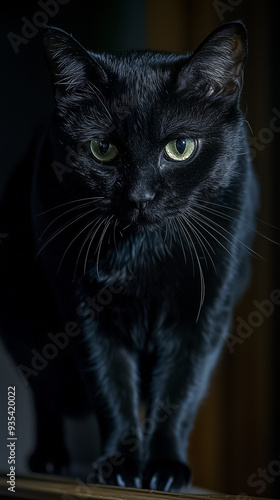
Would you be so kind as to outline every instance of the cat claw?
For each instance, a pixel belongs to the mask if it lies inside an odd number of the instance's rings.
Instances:
[[[117,484],[118,486],[123,487],[127,487],[128,485],[126,481],[123,478],[121,474],[117,474],[116,476]],[[142,481],[140,477],[135,477],[132,479],[132,483],[131,487],[133,487],[139,489],[142,487]]]
[[[107,459],[100,461],[96,464],[94,474],[96,481],[96,483],[124,487],[136,488],[138,489],[142,487],[142,479],[141,474],[140,467],[139,463],[134,460],[129,459],[123,457],[123,463],[117,463],[120,459],[116,460],[116,457],[111,457]]]
[[[188,466],[180,462],[172,461],[167,459],[163,460],[152,461],[147,464],[144,476],[143,485],[144,488],[152,490],[158,490],[168,492],[186,492],[191,483],[191,472]]]

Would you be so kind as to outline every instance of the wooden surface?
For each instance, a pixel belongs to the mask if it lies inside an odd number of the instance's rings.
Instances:
[[[149,500],[162,500],[166,499],[189,500],[245,500],[245,498],[230,495],[208,494],[204,495],[196,494],[167,493],[156,491],[98,485],[90,486],[74,480],[52,478],[51,476],[45,476],[35,475],[27,477],[16,477],[15,493],[8,491],[7,476],[3,475],[0,478],[0,499],[17,499],[56,500],[75,500],[82,499],[109,500]],[[254,499],[252,497],[246,497],[246,500]]]

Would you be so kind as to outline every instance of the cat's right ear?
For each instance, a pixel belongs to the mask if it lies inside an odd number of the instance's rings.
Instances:
[[[245,26],[239,21],[235,21],[223,25],[210,34],[206,39],[196,50],[189,59],[187,67],[185,67],[179,76],[179,84],[183,89],[187,82],[199,95],[232,97],[236,98],[240,93],[243,81],[243,71],[247,54],[247,34]]]
[[[42,36],[43,44],[49,67],[53,81],[56,86],[56,91],[60,94],[69,93],[87,86],[89,81],[99,82],[103,85],[106,84],[108,78],[106,73],[97,60],[86,51],[83,46],[70,35],[60,29],[52,27],[47,27],[42,30]]]

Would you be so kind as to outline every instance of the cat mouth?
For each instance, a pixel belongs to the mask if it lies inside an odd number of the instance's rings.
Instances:
[[[130,216],[124,228],[124,230],[130,230],[136,232],[150,232],[156,230],[159,226],[159,221],[153,216],[148,215],[145,211],[138,210]]]

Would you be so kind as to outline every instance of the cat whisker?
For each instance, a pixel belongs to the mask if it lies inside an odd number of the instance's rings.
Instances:
[[[86,270],[88,258],[90,250],[91,247],[94,239],[98,231],[103,224],[107,222],[106,221],[108,218],[104,219],[98,224],[98,225],[91,236],[90,239],[86,253],[85,257],[84,266],[84,271],[83,269],[84,275],[86,275]]]
[[[99,262],[101,250],[105,235],[111,223],[114,216],[112,215],[111,217],[106,219],[105,222],[105,226],[100,238],[97,248],[97,260],[96,264],[97,274],[99,277]]]
[[[202,205],[198,203],[194,203],[198,208],[217,215],[218,216],[222,218],[225,218],[229,220],[235,220],[235,217],[229,215],[224,213],[219,210],[214,209],[207,206]],[[277,245],[280,245],[280,243],[265,235],[258,230],[243,221],[243,223],[245,226],[253,231],[261,237],[270,242]],[[259,223],[263,224],[272,229],[278,230],[279,232],[280,228],[268,223],[263,220],[259,218],[255,217],[255,220]],[[243,211],[216,203],[212,203],[208,202],[212,205],[213,205],[225,208],[233,211],[233,210],[239,213]]]
[[[40,235],[40,239],[41,239],[51,226],[57,221],[61,218],[72,212],[85,207],[92,204],[92,202],[87,202],[89,203],[81,204],[79,205],[68,210],[67,210],[58,216],[54,219],[48,225],[44,230],[42,234]],[[92,211],[98,210],[98,207],[95,207]]]
[[[207,213],[211,213],[214,215],[216,215],[221,218],[227,220],[232,221],[230,220],[235,220],[235,218],[225,213],[215,209],[203,205],[198,202],[193,202],[192,205],[200,210],[206,211]]]
[[[235,207],[231,207],[227,205],[214,202],[207,201],[207,203],[205,206],[202,202],[201,204],[199,199],[197,199],[197,205],[201,208],[207,209],[210,208],[209,205],[222,208],[223,210],[224,211],[217,210],[217,214],[220,214],[228,217],[232,219],[233,220],[235,220],[235,217],[228,214],[225,214],[224,210],[227,210],[235,213],[242,214],[243,210]],[[255,220],[261,223],[279,231],[280,229],[279,227],[270,224],[265,221],[264,220],[257,217],[254,217],[254,221]],[[248,226],[246,226],[252,229],[255,229]]]
[[[168,222],[169,224],[169,220],[165,225],[165,234],[163,242],[166,243],[167,237],[169,233],[168,232],[169,226]]]
[[[213,254],[215,254],[215,250],[214,249],[210,243],[201,231],[189,220],[188,220],[186,216],[182,215],[181,216],[185,222],[190,228],[197,240],[199,244],[203,254],[207,266],[208,266],[207,259],[205,254],[204,249],[206,253],[216,273],[217,273],[216,266],[211,255],[210,254],[208,249],[207,246],[209,247]]]
[[[154,226],[160,230],[162,233],[164,230],[164,228],[158,224],[156,223],[154,223]]]
[[[72,204],[89,200],[88,202],[89,204],[97,200],[104,199],[104,197],[90,197],[86,198],[87,197],[73,200],[67,202],[53,207],[43,212],[36,214],[36,217],[38,217],[50,212],[58,209],[68,205]]]
[[[180,228],[179,221],[176,219],[174,219],[174,224],[176,225],[177,229],[178,236],[180,241],[182,251],[185,263],[186,264],[187,262],[185,250],[181,236],[180,232]]]
[[[209,217],[208,221],[201,220],[199,217],[200,214],[202,218],[207,217],[202,214],[198,213],[192,209],[191,210],[190,214],[196,225],[200,226],[214,241],[216,241],[237,263],[238,261],[235,257],[232,252],[230,252],[228,248],[224,245],[221,242],[213,233],[207,229],[207,227],[211,230],[215,231],[218,235],[223,237],[225,239],[232,245],[234,244],[222,234],[221,231],[215,229],[212,225],[213,222]],[[221,226],[219,227],[223,230],[225,229]],[[206,241],[210,244],[206,238]],[[214,250],[213,248],[213,252],[215,253]],[[192,213],[195,212],[197,213]]]
[[[66,224],[61,227],[50,236],[45,243],[36,254],[36,259],[51,241],[52,241],[60,234],[72,225],[84,217],[85,217],[96,210],[95,207],[94,209],[87,211],[87,212],[76,217]]]
[[[191,258],[192,263],[193,277],[195,276],[195,265],[193,253],[192,246],[193,244],[192,239],[187,229],[185,227],[183,231],[183,232],[185,240],[186,240]],[[179,229],[183,230],[182,229],[182,223],[180,223],[180,225]],[[178,234],[182,244],[182,242],[180,235],[180,231]],[[175,221],[176,223],[176,218]]]
[[[68,251],[73,244],[83,232],[93,225],[96,219],[93,221],[92,221],[88,224],[80,231],[76,234],[76,235],[71,241],[64,252],[60,262],[57,270],[57,274],[58,274],[61,267],[63,261]],[[74,281],[75,281],[77,265],[77,260],[76,262],[74,276]],[[83,245],[78,255],[78,259],[79,259],[81,251],[82,251],[84,245]]]
[[[253,130],[248,120],[244,118],[244,122],[248,127],[250,131],[251,135],[253,135]]]
[[[85,237],[78,254],[75,265],[74,272],[74,279],[75,281],[76,277],[78,266],[79,261],[84,248],[87,242],[91,237],[94,232],[97,225],[100,221],[103,218],[100,216],[92,222],[91,226],[92,226],[90,230]]]
[[[163,243],[166,243],[167,241],[168,236],[169,238],[169,250],[171,250],[173,242],[172,238],[174,238],[174,229],[171,224],[171,221],[169,220],[167,220],[165,226],[165,234],[164,238]]]
[[[188,218],[183,218],[182,215],[179,215],[178,218],[181,222],[184,229],[184,230],[190,239],[192,239],[191,236],[191,235],[185,226],[185,222],[188,225],[192,233],[196,239],[201,249],[202,253],[202,255],[207,265],[207,260],[205,255],[203,247],[202,247],[200,239],[198,238],[196,233],[193,227],[191,227],[187,219]]]
[[[205,215],[200,213],[195,208],[190,209],[195,213],[195,218],[202,223],[207,224],[211,229],[213,231],[217,233],[229,243],[231,247],[235,248],[238,252],[238,248],[231,239],[230,239],[221,232],[222,231],[227,234],[237,242],[241,244],[245,248],[246,248],[251,255],[259,258],[265,260],[264,258],[252,249],[230,232],[222,226],[215,221]],[[225,250],[238,262],[238,261],[230,251],[226,247],[222,245]],[[218,240],[217,240],[220,244],[222,243]]]
[[[174,240],[175,242],[176,240],[175,229],[172,223],[172,219],[171,221],[170,219],[169,226],[171,232],[171,236],[170,243],[172,245]],[[192,260],[193,262],[192,253],[191,255]],[[173,242],[172,240],[173,237]]]
[[[185,235],[188,242],[192,244],[192,247],[195,254],[197,264],[199,269],[200,285],[200,301],[197,315],[196,322],[198,321],[200,315],[201,309],[203,305],[205,297],[205,281],[203,272],[198,253],[194,242],[189,232],[180,218],[177,219]]]
[[[212,233],[214,232],[224,239],[229,243],[231,248],[233,248],[237,251],[238,249],[236,245],[234,245],[233,241],[232,241],[223,234],[222,234],[221,230],[225,230],[221,225],[220,227],[221,231],[213,227],[214,221],[201,214],[197,213],[193,213],[193,209],[192,211],[192,215],[193,221],[194,219],[197,225],[198,225],[206,232],[211,236],[213,240],[217,242],[235,261],[239,266],[239,262],[235,255],[221,242],[219,238],[218,238]],[[232,234],[228,232],[230,235]],[[209,228],[210,230],[206,229]]]
[[[174,226],[172,225],[172,221],[169,221],[169,225],[170,237],[170,250],[173,243],[176,239],[175,230]],[[192,258],[192,255],[191,256]]]
[[[118,219],[116,219],[115,222],[113,232],[113,237],[115,249],[115,250],[118,255],[118,250],[116,240],[116,230],[117,226],[119,223]]]

